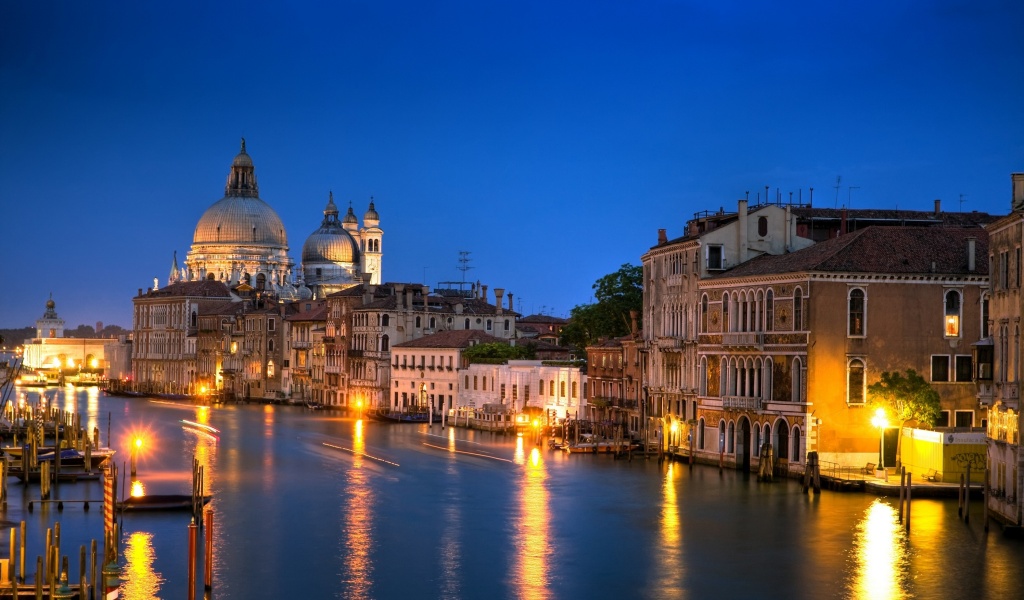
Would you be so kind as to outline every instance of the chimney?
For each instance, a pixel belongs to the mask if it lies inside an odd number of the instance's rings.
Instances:
[[[426,309],[428,305],[427,299],[429,295],[430,290],[428,285],[423,285],[421,289],[421,293],[423,298],[424,309]]]
[[[841,212],[841,220],[840,235],[845,235],[847,232],[847,223],[848,211],[846,207],[844,207]]]
[[[934,214],[937,216],[941,214],[941,199],[935,199],[934,202]]]
[[[504,288],[494,288],[495,298],[495,305],[497,308],[497,314],[502,314],[503,310],[502,305],[504,293],[505,292]]]
[[[513,295],[510,291],[508,294],[508,309],[510,312],[514,312],[513,305]]]
[[[481,285],[481,296],[485,303],[488,302],[488,286],[486,285]]]
[[[968,272],[974,272],[976,267],[976,238],[972,236],[967,238],[968,262]]]
[[[1011,210],[1015,211],[1020,210],[1024,210],[1024,173],[1011,173],[1012,189],[1012,206]]]
[[[739,254],[738,257],[738,264],[744,263],[747,259],[748,249],[748,201],[744,199],[738,200],[738,238],[737,242]]]
[[[630,318],[630,330],[631,336],[636,336],[637,330],[637,310],[629,310]]]
[[[667,234],[666,229],[658,229],[658,245],[667,243]]]
[[[793,223],[791,205],[787,205],[785,208],[785,219],[784,242],[784,250],[787,252],[791,251],[792,247],[792,238],[791,240]]]
[[[142,288],[138,288],[138,296],[141,297],[142,295]]]

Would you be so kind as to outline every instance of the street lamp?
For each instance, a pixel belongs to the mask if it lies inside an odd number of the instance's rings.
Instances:
[[[881,470],[887,475],[884,464],[884,430],[888,424],[884,409],[878,407],[871,422],[873,426],[879,428],[880,435],[879,456],[878,468]]]

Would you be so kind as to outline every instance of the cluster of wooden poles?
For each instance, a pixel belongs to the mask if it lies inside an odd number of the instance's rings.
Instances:
[[[63,599],[95,600],[108,597],[108,593],[120,586],[120,570],[117,564],[117,528],[106,535],[100,576],[103,580],[103,592],[97,592],[98,573],[97,541],[92,539],[88,553],[85,545],[80,546],[79,559],[79,584],[74,587],[69,585],[70,572],[69,557],[61,554],[61,524],[57,522],[46,531],[45,554],[37,556],[33,584],[26,584],[26,522],[21,520],[19,527],[11,527],[9,539],[9,559],[0,559],[0,574],[3,578],[0,596],[14,598],[31,597],[37,600],[47,599]]]

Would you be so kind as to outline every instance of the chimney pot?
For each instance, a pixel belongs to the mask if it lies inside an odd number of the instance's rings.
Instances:
[[[658,229],[658,245],[662,244],[667,243],[667,233],[666,229]]]
[[[937,215],[941,214],[941,199],[935,199],[934,204],[934,214]]]

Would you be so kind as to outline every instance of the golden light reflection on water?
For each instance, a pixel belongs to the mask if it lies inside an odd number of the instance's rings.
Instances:
[[[368,474],[365,467],[369,466],[364,457],[366,446],[363,420],[358,420],[354,423],[353,434],[353,459],[351,467],[347,473],[347,497],[342,508],[344,516],[343,537],[344,553],[348,560],[344,568],[343,580],[344,586],[349,591],[348,598],[357,599],[370,598],[370,591],[373,573],[373,567],[370,557],[370,550],[373,545],[372,532],[372,495]]]
[[[203,469],[203,492],[208,495],[214,484],[216,470],[213,466],[218,440],[214,435],[197,435],[194,450],[194,458]],[[210,425],[210,410],[206,407],[197,407],[194,421],[203,425]]]
[[[153,569],[155,554],[152,543],[153,534],[144,532],[135,532],[129,536],[125,545],[123,554],[125,562],[123,572],[124,581],[120,587],[121,597],[127,600],[148,600],[159,598],[158,593],[165,579]]]
[[[539,449],[533,447],[527,459],[522,438],[517,438],[515,457],[515,462],[524,466],[520,491],[519,511],[516,516],[513,560],[518,561],[511,570],[515,575],[514,586],[518,599],[539,600],[551,597],[548,569],[553,555],[548,524],[551,520],[547,484],[547,470]]]
[[[657,560],[657,582],[655,587],[667,597],[683,597],[682,585],[685,566],[682,559],[682,534],[676,485],[677,468],[675,462],[669,461],[662,483],[659,522],[659,548],[656,554]]]
[[[876,500],[867,509],[863,518],[856,526],[853,542],[854,577],[851,590],[853,598],[869,598],[873,600],[890,600],[911,597],[906,588],[910,582],[907,575],[909,559],[906,539],[902,532],[896,508],[881,500]]]

